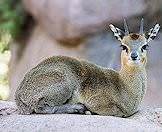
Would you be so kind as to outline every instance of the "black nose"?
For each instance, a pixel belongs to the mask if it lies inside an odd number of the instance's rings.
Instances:
[[[138,54],[136,52],[132,52],[134,53],[131,53],[131,56],[132,60],[137,60]]]

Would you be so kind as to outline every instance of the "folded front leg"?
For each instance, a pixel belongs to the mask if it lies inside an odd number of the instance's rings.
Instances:
[[[42,107],[38,107],[35,111],[36,113],[45,114],[86,114],[87,110],[88,111],[86,107],[82,104],[63,104],[65,105],[57,106],[52,106],[46,105]]]

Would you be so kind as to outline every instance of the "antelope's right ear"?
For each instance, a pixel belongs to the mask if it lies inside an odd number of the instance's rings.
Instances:
[[[110,25],[109,24],[110,28],[114,34],[114,35],[120,42],[122,39],[125,35],[125,33],[120,29],[116,27],[111,24]]]

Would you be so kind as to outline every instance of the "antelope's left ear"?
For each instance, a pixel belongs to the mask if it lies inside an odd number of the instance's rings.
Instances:
[[[110,28],[114,34],[115,37],[120,41],[121,41],[125,34],[122,30],[116,27],[111,24],[110,25],[109,24]]]
[[[152,27],[146,35],[147,37],[147,42],[149,42],[155,38],[160,28],[160,25],[158,24],[156,24],[153,28]]]

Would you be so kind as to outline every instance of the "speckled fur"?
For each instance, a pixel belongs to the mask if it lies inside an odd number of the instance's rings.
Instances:
[[[141,65],[129,65],[128,60],[129,53],[122,51],[121,54],[121,71],[116,71],[98,66],[89,62],[69,57],[61,56],[55,56],[47,59],[42,62],[28,72],[19,86],[15,94],[16,103],[21,114],[42,113],[79,113],[84,114],[86,109],[94,113],[101,115],[109,115],[121,117],[127,117],[133,114],[138,111],[138,108],[143,98],[146,91],[146,85],[147,81],[145,67],[147,60],[146,53],[139,54],[141,58]],[[142,46],[146,41],[145,37],[141,35],[137,38],[131,39],[131,35],[127,35],[120,41],[128,47],[130,52],[134,48],[136,49]],[[110,27],[115,28],[114,25]],[[138,52],[142,52],[139,49]]]
[[[113,70],[100,67],[96,65],[84,61],[80,61],[76,59],[68,57],[61,56],[58,56],[47,59],[38,65],[26,74],[24,78],[16,92],[16,102],[19,109],[22,114],[29,114],[37,111],[37,107],[43,107],[45,103],[52,107],[55,106],[62,105],[66,103],[74,104],[81,103],[85,105],[89,110],[95,113],[102,115],[127,116],[132,114],[137,111],[137,108],[143,97],[143,94],[145,90],[145,85],[143,86],[145,75],[138,75],[142,77],[136,77],[136,75],[121,75],[117,72]],[[133,88],[128,88],[128,83]],[[133,85],[131,80],[135,80]]]

